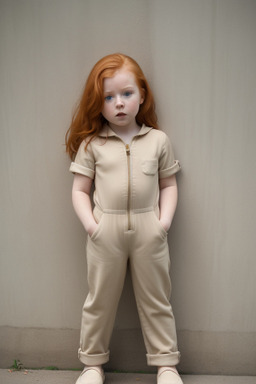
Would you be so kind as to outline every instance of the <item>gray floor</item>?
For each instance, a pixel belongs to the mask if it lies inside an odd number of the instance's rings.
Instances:
[[[51,371],[39,370],[17,371],[11,372],[5,369],[0,369],[0,384],[75,384],[76,379],[79,375],[79,372],[69,371]],[[213,376],[183,375],[182,378],[185,384],[256,384],[256,376]],[[106,373],[106,379],[105,384],[156,384],[156,379],[155,375],[149,374],[113,373]]]

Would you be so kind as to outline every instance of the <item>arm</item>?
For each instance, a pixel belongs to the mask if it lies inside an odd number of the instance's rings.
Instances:
[[[176,179],[176,175],[171,176],[166,178],[159,179],[160,196],[159,200],[160,210],[160,222],[166,231],[170,228],[175,212],[177,204],[178,198],[178,193]]]
[[[90,197],[90,193],[92,184],[92,179],[86,176],[79,174],[75,174],[73,183],[72,194],[72,200],[75,212],[79,218],[83,225],[87,233],[91,236],[96,229],[97,225],[94,218],[92,213],[92,209]]]

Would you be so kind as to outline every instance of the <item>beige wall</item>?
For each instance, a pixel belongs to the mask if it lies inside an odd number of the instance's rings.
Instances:
[[[1,86],[1,141],[1,199],[0,320],[0,366],[10,366],[17,357],[27,366],[57,365],[63,368],[79,366],[76,356],[79,333],[81,309],[86,293],[86,264],[84,250],[85,234],[71,207],[72,175],[68,173],[69,161],[64,152],[64,135],[69,123],[73,107],[92,65],[105,54],[120,51],[133,56],[142,66],[154,90],[160,124],[172,139],[176,155],[183,167],[178,179],[180,194],[179,205],[169,238],[172,262],[173,302],[182,356],[182,372],[256,374],[255,224],[256,210],[255,146],[256,96],[256,2],[252,0],[82,0],[0,0]],[[108,368],[131,369],[146,369],[143,345],[129,275],[118,312],[112,343],[112,358]]]

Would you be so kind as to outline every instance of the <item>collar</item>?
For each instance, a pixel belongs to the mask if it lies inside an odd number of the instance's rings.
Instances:
[[[105,124],[99,134],[100,137],[108,138],[109,137],[120,137],[106,124]],[[148,127],[144,124],[143,124],[140,130],[136,136],[141,136],[147,134],[151,129],[152,131],[152,127]]]

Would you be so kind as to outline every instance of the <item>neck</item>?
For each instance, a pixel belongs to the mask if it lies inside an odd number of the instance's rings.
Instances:
[[[136,136],[139,132],[141,127],[138,125],[137,124],[131,127],[125,127],[113,126],[111,123],[109,126],[126,144],[129,144],[134,136]]]

